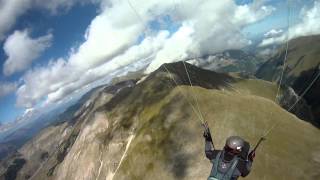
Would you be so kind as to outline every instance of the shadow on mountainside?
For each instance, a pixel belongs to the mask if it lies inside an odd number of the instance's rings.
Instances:
[[[320,128],[320,79],[318,76],[318,78],[306,93],[303,97],[311,108],[313,115],[315,118],[315,120],[310,122],[314,125],[319,128]],[[318,74],[320,70],[318,68],[314,68],[306,71],[303,71],[299,77],[294,81],[293,86],[293,87],[297,92],[300,96],[311,84],[311,83],[315,78]],[[293,111],[295,110],[294,108]]]

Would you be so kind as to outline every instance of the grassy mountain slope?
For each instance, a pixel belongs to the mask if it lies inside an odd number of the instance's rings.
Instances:
[[[282,83],[292,87],[297,94],[301,95],[303,92],[320,71],[320,35],[314,35],[316,36],[301,37],[290,41],[289,44],[288,55]],[[275,56],[270,59],[257,71],[256,76],[263,79],[270,81],[274,81],[278,82],[280,78],[281,72],[283,68],[283,63],[285,55],[285,50],[283,47]],[[320,79],[318,79],[309,91],[305,94],[304,98],[311,107],[315,120],[314,124],[319,126],[320,120]]]
[[[289,44],[288,54],[286,64],[286,70],[284,76],[284,81],[290,85],[293,85],[293,81],[297,78],[301,76],[304,72],[312,70],[319,67],[320,61],[320,34],[315,36],[310,36],[297,38],[290,41]],[[285,48],[281,48],[275,56],[270,59],[257,71],[256,75],[267,80],[274,81],[278,81],[283,67],[283,63],[285,55]]]
[[[320,132],[315,128],[299,120],[282,109],[277,105],[268,99],[258,96],[263,95],[270,98],[270,90],[258,91],[262,86],[251,81],[243,82],[251,85],[241,89],[238,82],[235,85],[240,93],[231,89],[223,91],[219,90],[209,90],[201,88],[192,89],[186,86],[182,86],[182,91],[186,91],[189,101],[193,91],[197,94],[198,100],[205,117],[211,126],[217,147],[222,147],[226,137],[233,135],[240,135],[254,143],[264,131],[276,122],[280,123],[260,150],[252,173],[248,179],[311,179],[318,176],[316,169],[320,167],[318,162],[313,159],[320,147],[317,138]],[[203,146],[203,140],[201,136],[202,129],[197,118],[179,89],[175,88],[165,98],[151,106],[144,108],[138,115],[134,116],[142,125],[136,127],[135,136],[127,152],[126,158],[120,166],[114,179],[148,179],[152,178],[161,179],[206,179],[211,167],[204,157]],[[107,115],[118,120],[121,111],[130,107],[136,96],[128,96],[115,110]],[[315,173],[305,174],[309,170],[315,171]],[[260,83],[265,87],[271,84]],[[162,173],[157,173],[158,169]],[[309,147],[317,147],[312,149]]]
[[[251,142],[255,142],[264,131],[278,121],[280,126],[272,132],[268,138],[268,141],[259,149],[257,158],[254,165],[252,173],[247,179],[312,179],[320,174],[316,174],[320,163],[313,160],[313,156],[319,152],[320,148],[317,136],[319,136],[319,131],[307,124],[300,121],[293,116],[286,112],[270,101],[260,97],[248,95],[239,97],[239,95],[232,92],[223,92],[215,90],[206,90],[198,87],[195,91],[197,92],[201,108],[212,129],[214,140],[218,148],[222,148],[226,138],[231,135],[240,135]],[[203,140],[201,136],[202,130],[196,117],[186,101],[182,98],[178,89],[174,89],[170,94],[158,104],[143,111],[139,119],[144,122],[144,125],[136,131],[135,137],[131,144],[126,157],[116,174],[115,179],[148,179],[152,178],[161,179],[205,179],[209,172],[211,167],[209,162],[204,158],[203,145]],[[192,89],[188,87],[183,87],[183,89],[191,94]],[[161,173],[157,174],[159,168]],[[304,173],[308,170],[312,172]]]
[[[256,159],[253,166],[252,172],[247,179],[319,179],[320,157],[320,143],[318,139],[320,131],[316,128],[300,120],[273,102],[276,91],[276,87],[271,83],[260,80],[242,79],[197,68],[188,64],[187,65],[194,87],[190,87],[182,63],[166,64],[179,86],[175,86],[163,66],[133,87],[124,88],[113,96],[111,100],[102,101],[103,95],[96,97],[94,108],[81,115],[83,121],[78,121],[73,127],[78,130],[78,135],[62,140],[67,142],[73,139],[74,143],[66,149],[65,155],[59,164],[55,163],[59,157],[59,150],[51,156],[34,175],[32,179],[83,179],[87,180],[136,179],[206,179],[210,172],[211,164],[204,156],[204,143],[201,124],[189,103],[196,104],[191,97],[196,96],[203,116],[209,122],[216,147],[222,148],[227,137],[231,135],[240,135],[254,144],[264,132],[274,124],[279,123],[269,136],[267,141],[258,150]],[[24,179],[23,171],[18,171],[18,179]],[[23,169],[27,169],[30,163],[28,159]]]

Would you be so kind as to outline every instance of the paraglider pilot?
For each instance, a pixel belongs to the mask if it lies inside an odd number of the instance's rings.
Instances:
[[[236,180],[240,176],[244,177],[248,175],[250,171],[255,154],[255,149],[248,154],[250,147],[249,143],[244,140],[240,137],[236,136],[232,136],[227,139],[223,150],[216,150],[214,147],[210,131],[206,122],[204,125],[205,129],[203,135],[205,139],[205,155],[211,162],[213,164],[210,175],[207,180]]]

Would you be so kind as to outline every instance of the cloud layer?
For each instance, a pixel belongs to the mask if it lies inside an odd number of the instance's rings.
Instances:
[[[5,40],[5,35],[13,26],[16,22],[18,18],[24,14],[29,10],[32,8],[35,9],[40,9],[45,10],[52,14],[58,14],[59,11],[62,12],[69,9],[74,5],[77,3],[97,2],[101,0],[0,0],[0,40],[1,42],[4,38]]]
[[[17,84],[16,83],[0,82],[0,98],[16,91],[17,87]]]
[[[142,0],[132,1],[126,0],[122,1],[114,0],[112,1],[103,1],[105,5],[99,15],[93,19],[85,35],[85,40],[80,46],[72,48],[68,57],[59,59],[52,61],[46,66],[42,67],[38,67],[27,72],[23,78],[23,83],[19,88],[17,92],[17,105],[24,107],[32,107],[45,97],[47,104],[59,101],[65,97],[102,78],[112,75],[114,71],[120,68],[126,68],[139,61],[151,62],[146,72],[151,72],[160,66],[162,63],[175,61],[185,57],[189,57],[212,53],[232,48],[241,48],[251,43],[241,32],[241,29],[247,25],[258,21],[269,15],[275,9],[261,4],[242,5],[238,7],[232,0],[216,1],[181,1],[178,3],[174,1],[153,0],[143,1]],[[166,27],[177,26],[177,30],[167,29],[154,29],[150,26],[150,22],[161,21],[161,23],[170,23]],[[163,16],[169,17],[173,22],[163,22]]]
[[[5,61],[4,65],[3,70],[4,75],[8,76],[13,74],[17,72],[20,72],[30,67],[33,61],[37,59],[45,49],[51,45],[52,34],[50,34],[36,38],[31,38],[27,30],[22,31],[16,31],[6,39],[3,47],[5,54],[9,57]]]
[[[281,29],[272,29],[263,35],[265,36],[263,37],[267,38],[271,38],[280,36],[283,32],[283,30]]]
[[[280,36],[273,37],[268,37],[261,42],[260,46],[266,46],[274,44],[277,44],[285,42],[287,38],[289,39],[290,40],[298,37],[303,36],[315,35],[320,33],[320,1],[316,0],[313,7],[309,9],[305,7],[301,9],[300,16],[301,20],[300,23],[293,25],[289,28],[289,32],[288,31]],[[286,37],[288,36],[288,32],[290,37]]]

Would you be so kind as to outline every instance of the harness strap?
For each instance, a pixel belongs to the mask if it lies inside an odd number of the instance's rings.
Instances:
[[[231,179],[232,176],[235,170],[239,160],[240,159],[236,158],[235,159],[232,164],[232,165],[228,171],[227,171],[226,175],[226,179],[229,179],[227,180]]]
[[[217,177],[218,173],[218,169],[220,157],[221,157],[222,151],[220,151],[217,155],[214,161],[214,172],[213,173],[214,177]]]
[[[213,177],[209,177],[212,178],[214,178],[220,180],[229,180],[231,179],[234,172],[238,163],[239,159],[235,157],[232,161],[232,165],[229,167],[228,171],[224,174],[220,173],[218,170],[219,165],[222,160],[221,155],[222,157],[222,151],[220,151],[217,155],[213,162],[214,162]]]

